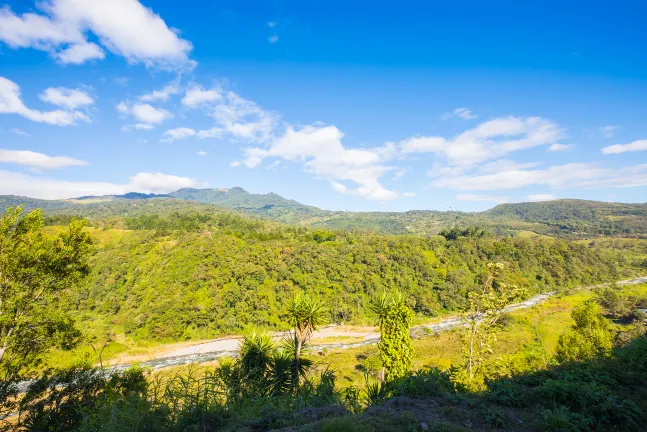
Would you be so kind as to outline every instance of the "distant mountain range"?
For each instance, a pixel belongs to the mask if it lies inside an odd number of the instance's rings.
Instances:
[[[435,234],[443,229],[459,226],[477,225],[499,233],[525,232],[548,235],[584,237],[594,235],[647,235],[647,204],[631,204],[576,200],[561,200],[527,203],[502,204],[483,212],[433,211],[381,212],[348,212],[324,210],[284,198],[274,193],[262,194],[252,194],[239,187],[230,188],[202,189],[186,188],[166,194],[148,194],[133,192],[122,195],[100,196],[85,196],[67,200],[44,200],[14,196],[0,196],[0,209],[21,204],[27,209],[40,208],[48,215],[78,215],[94,219],[130,215],[134,212],[141,213],[198,211],[215,206],[285,223],[336,229],[372,230],[393,234]]]

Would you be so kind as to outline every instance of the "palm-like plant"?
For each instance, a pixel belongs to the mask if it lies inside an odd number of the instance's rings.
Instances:
[[[240,347],[240,363],[243,374],[251,380],[257,382],[264,378],[266,371],[277,351],[275,344],[271,337],[267,334],[254,332],[250,335],[245,336]]]
[[[296,294],[288,307],[288,319],[293,328],[294,334],[294,349],[295,371],[300,371],[302,362],[301,355],[304,347],[310,339],[313,333],[320,326],[326,324],[326,310],[321,302],[315,301],[304,295]]]

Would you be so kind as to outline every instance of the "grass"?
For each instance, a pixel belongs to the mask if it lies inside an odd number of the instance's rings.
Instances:
[[[512,354],[521,351],[525,345],[535,342],[540,342],[548,354],[553,355],[556,349],[559,336],[572,325],[571,315],[572,308],[595,296],[592,290],[581,290],[571,294],[557,295],[538,305],[531,308],[517,310],[507,314],[510,318],[504,320],[505,325],[494,347],[494,352],[498,355]],[[461,345],[458,331],[451,330],[412,340],[415,352],[413,366],[415,370],[428,366],[433,366],[444,369],[461,360]],[[363,386],[366,360],[380,355],[377,346],[369,346],[342,350],[338,349],[325,350],[320,354],[315,356],[316,361],[322,365],[328,365],[337,375],[340,387],[347,387],[352,385]],[[624,294],[647,297],[647,284],[623,286]],[[616,323],[611,326],[619,327]]]

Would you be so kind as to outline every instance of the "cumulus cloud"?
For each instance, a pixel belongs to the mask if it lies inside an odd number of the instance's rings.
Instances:
[[[273,35],[268,38],[268,42],[271,44],[273,44],[279,41],[279,39],[278,35]]]
[[[77,44],[74,44],[56,53],[55,58],[62,63],[67,64],[73,64],[77,65],[82,64],[90,60],[100,60],[105,58],[105,52],[96,43],[81,43]]]
[[[466,120],[471,120],[479,117],[473,113],[471,109],[467,108],[457,108],[451,112],[446,113],[441,116],[441,119],[446,120],[451,118],[456,117]]]
[[[0,171],[0,194],[4,195],[9,194],[45,199],[64,199],[90,195],[115,195],[130,192],[155,193],[167,193],[185,187],[201,187],[205,185],[192,178],[175,176],[158,173],[141,173],[129,178],[128,183],[120,184],[105,182],[88,182],[66,181],[43,177],[37,177],[9,171]]]
[[[28,108],[22,101],[20,87],[14,82],[0,76],[0,113],[11,114],[16,114],[35,122],[44,123],[61,126],[67,126],[77,124],[79,121],[90,122],[89,117],[85,114],[77,111],[69,110],[41,111]]]
[[[192,129],[184,127],[179,127],[181,128],[170,129],[164,132],[164,138],[160,141],[165,142],[172,142],[176,140],[180,140],[196,136],[196,131]]]
[[[628,144],[617,144],[606,147],[602,149],[602,154],[619,154],[627,152],[642,151],[647,151],[647,140],[638,140]]]
[[[36,168],[47,169],[54,169],[72,166],[83,166],[88,164],[87,162],[66,156],[51,156],[37,152],[22,150],[12,150],[0,149],[0,163],[15,164]]]
[[[186,106],[191,108],[195,108],[205,104],[211,104],[218,101],[220,101],[223,97],[221,88],[205,89],[197,85],[193,85],[186,91],[185,95],[182,99],[181,103]]]
[[[460,201],[477,202],[486,202],[503,203],[508,202],[508,198],[500,196],[481,195],[475,194],[460,194],[456,196],[456,199]]]
[[[170,83],[163,88],[159,90],[155,90],[149,93],[142,95],[138,99],[144,102],[167,101],[170,96],[178,94],[180,91],[179,85],[176,83]]]
[[[297,161],[304,164],[306,171],[311,172],[319,178],[328,179],[335,190],[341,193],[361,196],[369,199],[383,201],[397,198],[398,194],[385,188],[380,182],[380,177],[395,168],[382,164],[385,160],[383,149],[349,149],[344,147],[341,141],[343,134],[336,126],[306,126],[296,129],[291,126],[287,126],[284,134],[274,139],[267,148],[256,147],[246,149],[245,158],[242,162],[245,166],[252,168],[258,166],[265,158],[277,158],[290,161]],[[351,182],[356,187],[349,187],[343,182]]]
[[[207,152],[203,151],[198,151],[197,155],[198,153],[198,157],[199,156],[203,157],[207,155]]]
[[[198,138],[220,138],[228,134],[235,139],[242,141],[259,143],[268,141],[273,138],[274,132],[278,125],[280,117],[275,113],[266,111],[254,102],[246,99],[231,91],[226,91],[218,87],[210,89],[206,89],[198,85],[194,85],[188,89],[182,100],[182,104],[190,108],[200,108],[215,120],[216,127],[198,132]]]
[[[553,194],[532,194],[527,196],[527,200],[533,202],[549,201],[557,199],[555,195]]]
[[[619,128],[619,126],[613,125],[608,125],[610,126],[606,126],[599,128],[599,130],[605,138],[612,138],[614,134],[615,130]]]
[[[139,126],[135,125],[134,129],[145,129],[149,130],[153,128],[153,125],[161,124],[163,122],[174,117],[174,115],[167,110],[160,108],[156,108],[149,104],[136,102],[132,105],[128,105],[127,103],[122,101],[116,106],[116,110],[123,115],[131,115],[136,120],[140,122]]]
[[[50,103],[69,110],[73,110],[82,107],[94,104],[94,100],[85,92],[79,89],[70,89],[62,87],[58,87],[56,88],[48,88],[40,95],[40,99],[45,102]]]
[[[143,63],[147,65],[170,69],[191,68],[196,64],[187,58],[193,46],[190,42],[180,38],[177,31],[169,27],[160,16],[136,0],[47,0],[35,3],[41,12],[17,15],[7,6],[0,9],[0,41],[12,48],[31,48],[48,52],[60,61],[66,63],[79,64],[91,59],[100,59],[105,56],[103,48],[117,55],[123,56],[131,63]],[[101,46],[87,40],[89,31],[95,35]]]
[[[539,117],[529,117],[523,118],[510,116],[487,121],[472,129],[468,130],[453,138],[446,138],[438,136],[426,137],[422,136],[414,137],[401,141],[399,145],[402,152],[406,154],[421,153],[433,153],[446,159],[448,164],[453,166],[474,164],[497,158],[513,152],[534,147],[553,144],[563,137],[563,131],[554,123]]]

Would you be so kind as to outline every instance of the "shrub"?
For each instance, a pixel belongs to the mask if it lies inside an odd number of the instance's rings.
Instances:
[[[487,398],[491,401],[502,406],[513,407],[522,407],[526,405],[526,396],[521,387],[508,380],[501,380],[503,381],[494,382],[488,385]]]

